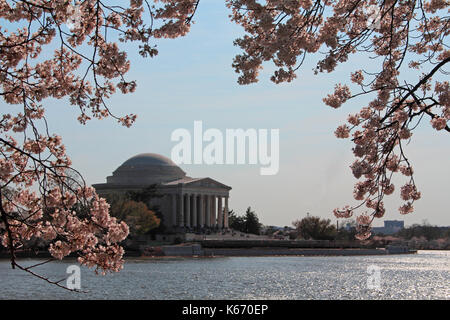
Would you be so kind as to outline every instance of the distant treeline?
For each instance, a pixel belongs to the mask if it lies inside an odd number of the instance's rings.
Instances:
[[[330,219],[324,219],[314,216],[308,216],[293,222],[294,228],[285,227],[284,230],[281,230],[270,227],[265,228],[264,234],[271,236],[282,236],[289,239],[322,240],[354,240],[356,232],[356,224],[354,220],[347,220],[339,222],[339,225],[334,225]],[[376,237],[380,238],[385,237],[396,238],[399,240],[424,240],[428,241],[441,239],[446,240],[450,240],[450,227],[433,226],[425,222],[422,225],[416,224],[409,227],[405,228],[394,234],[387,235],[379,234],[373,234],[372,238]]]
[[[415,224],[410,227],[405,228],[396,233],[395,236],[406,240],[409,240],[413,238],[424,238],[427,240],[446,239],[450,238],[450,227],[445,227],[433,226],[426,224],[418,225],[420,224]]]

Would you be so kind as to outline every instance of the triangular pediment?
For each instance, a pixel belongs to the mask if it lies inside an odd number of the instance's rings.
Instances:
[[[200,178],[187,182],[184,183],[184,185],[189,186],[198,187],[213,188],[217,188],[230,190],[232,188],[215,180],[207,177],[208,178]]]

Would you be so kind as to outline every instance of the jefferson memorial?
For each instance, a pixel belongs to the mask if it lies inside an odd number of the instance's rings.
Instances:
[[[106,178],[107,182],[93,185],[99,195],[104,196],[115,193],[120,194],[129,191],[140,191],[152,185],[156,185],[157,194],[161,196],[152,200],[150,205],[158,205],[163,215],[163,220],[166,227],[173,230],[179,230],[207,228],[228,228],[228,204],[229,192],[232,188],[208,177],[204,178],[194,178],[187,176],[185,172],[170,159],[162,155],[151,153],[145,153],[134,156],[126,161],[114,171],[112,175]]]

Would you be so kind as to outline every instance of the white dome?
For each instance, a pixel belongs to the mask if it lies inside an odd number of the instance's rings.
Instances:
[[[173,181],[184,178],[187,174],[170,159],[161,155],[153,153],[142,153],[144,154],[139,154],[131,158],[126,161],[114,171],[112,176],[107,177],[107,183],[125,185],[147,185]]]
[[[162,155],[157,154],[153,153],[142,153],[144,154],[139,154],[135,156],[134,156],[123,163],[122,166],[146,166],[150,165],[163,166],[177,166],[172,160]]]

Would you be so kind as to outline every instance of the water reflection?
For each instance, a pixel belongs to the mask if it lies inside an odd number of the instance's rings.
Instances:
[[[344,257],[268,257],[197,258],[187,259],[178,258],[156,259],[128,259],[122,272],[98,277],[93,271],[83,267],[81,271],[81,287],[88,293],[72,293],[53,286],[20,271],[11,269],[8,261],[4,260],[0,261],[0,298],[5,299],[243,299],[450,299],[450,253],[443,251],[420,251],[415,255],[368,256]],[[59,279],[66,276],[66,268],[77,261],[65,260],[41,266],[35,270],[53,279]],[[381,290],[371,290],[367,288],[367,268],[370,264],[381,267]],[[26,265],[32,265],[39,261],[30,259],[21,261]]]

